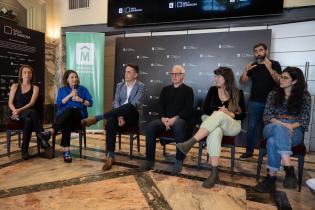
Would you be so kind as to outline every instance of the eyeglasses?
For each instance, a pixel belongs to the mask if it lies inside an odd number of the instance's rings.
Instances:
[[[283,80],[287,80],[292,79],[290,77],[286,76],[279,76],[279,80],[282,79]]]
[[[183,75],[185,73],[170,73],[172,77],[173,76],[177,77]]]

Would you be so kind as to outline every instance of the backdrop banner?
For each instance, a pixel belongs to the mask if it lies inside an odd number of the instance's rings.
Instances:
[[[80,84],[86,87],[89,91],[93,98],[93,107],[87,109],[90,116],[101,114],[104,112],[104,57],[105,35],[101,33],[89,33],[67,32],[66,35],[66,68],[76,70],[79,76],[80,80]],[[93,129],[103,129],[103,121],[89,128]]]

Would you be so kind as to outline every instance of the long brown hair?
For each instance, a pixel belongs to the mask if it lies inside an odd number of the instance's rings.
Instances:
[[[27,68],[31,70],[32,74],[32,78],[30,82],[32,84],[34,83],[35,79],[34,70],[30,65],[24,64],[20,66],[18,76],[18,82],[20,85],[23,81],[22,76],[22,72],[24,68]]]
[[[74,70],[66,70],[63,76],[63,85],[65,86],[69,86],[68,81],[67,80],[70,74],[73,73],[77,75],[78,79],[78,86],[80,84],[80,80],[78,75],[76,71]]]
[[[225,86],[229,96],[229,100],[228,109],[232,112],[236,113],[240,113],[241,111],[241,109],[239,105],[239,91],[235,84],[235,79],[234,74],[231,68],[225,67],[218,67],[214,72],[215,75],[220,75],[224,78],[225,82]]]

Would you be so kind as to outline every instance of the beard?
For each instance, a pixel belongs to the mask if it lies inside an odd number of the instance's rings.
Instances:
[[[265,55],[257,55],[255,58],[257,63],[262,63],[266,57],[266,53]]]

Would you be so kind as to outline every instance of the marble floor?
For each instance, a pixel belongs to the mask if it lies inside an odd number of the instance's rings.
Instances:
[[[197,148],[193,149],[186,158],[183,170],[177,176],[170,176],[170,169],[174,161],[175,145],[169,144],[166,148],[167,153],[163,156],[163,147],[157,142],[156,163],[154,169],[146,172],[139,171],[138,166],[144,161],[145,149],[144,137],[141,138],[139,153],[134,146],[134,158],[129,160],[129,138],[122,136],[122,149],[116,151],[116,163],[110,171],[102,171],[104,152],[104,134],[87,134],[87,146],[83,151],[83,157],[79,158],[78,136],[73,134],[71,144],[71,149],[73,156],[73,162],[69,164],[63,162],[61,151],[58,145],[55,159],[47,159],[42,154],[38,155],[35,138],[33,138],[30,147],[30,152],[33,156],[30,160],[22,161],[17,137],[12,137],[11,150],[11,155],[7,156],[6,152],[5,133],[1,132],[0,137],[0,209],[44,209],[148,209],[228,209],[300,209],[315,209],[315,199],[305,184],[305,180],[315,176],[315,154],[311,153],[306,156],[303,181],[302,192],[282,188],[283,172],[280,173],[277,182],[277,191],[273,193],[256,193],[252,188],[256,183],[255,175],[257,164],[257,154],[247,162],[237,158],[244,151],[242,147],[236,149],[235,172],[231,177],[230,166],[230,153],[229,148],[222,148],[222,157],[220,161],[220,176],[221,182],[212,189],[206,189],[201,186],[202,182],[209,174],[209,165],[206,161],[206,153],[205,149],[202,159],[202,168],[198,170],[196,164]],[[261,175],[265,175],[265,159]],[[292,159],[294,165],[297,166],[297,159]]]

